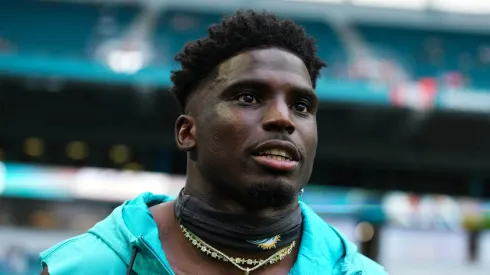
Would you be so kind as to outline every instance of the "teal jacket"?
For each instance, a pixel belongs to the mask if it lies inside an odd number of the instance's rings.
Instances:
[[[116,208],[110,216],[97,224],[85,234],[69,239],[56,245],[40,254],[42,266],[48,265],[50,275],[125,275],[133,256],[136,255],[132,263],[133,274],[144,275],[174,275],[159,241],[157,226],[148,207],[171,200],[168,196],[145,193]],[[304,222],[302,238],[296,262],[291,270],[290,275],[381,275],[387,274],[382,267],[359,253],[354,245],[346,240],[337,230],[327,224],[308,207],[300,202]]]

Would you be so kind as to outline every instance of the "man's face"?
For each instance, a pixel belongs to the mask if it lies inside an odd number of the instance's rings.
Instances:
[[[270,207],[281,208],[294,202],[297,194],[307,183],[311,175],[317,144],[316,108],[318,104],[308,72],[302,60],[288,52],[273,48],[244,52],[222,63],[217,69],[216,78],[198,90],[189,102],[195,122],[195,146],[193,156],[197,169],[204,179],[215,187],[249,208],[259,209]]]

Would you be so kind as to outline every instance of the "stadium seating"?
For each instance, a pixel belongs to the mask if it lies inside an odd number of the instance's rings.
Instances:
[[[463,33],[422,29],[368,25],[360,25],[356,27],[360,34],[372,49],[380,55],[389,55],[390,58],[394,58],[406,68],[414,78],[431,77],[442,77],[445,73],[454,72],[461,72],[469,81],[468,86],[478,88],[490,88],[490,81],[488,75],[488,71],[490,68],[490,57],[484,57],[482,51],[486,47],[490,47],[490,35]]]
[[[171,59],[175,54],[181,50],[188,41],[194,40],[207,34],[207,26],[217,22],[222,16],[222,14],[207,14],[192,12],[167,11],[160,17],[155,34],[156,43],[158,50],[165,49],[165,55]],[[318,49],[321,57],[326,60],[345,60],[345,54],[342,49],[340,41],[332,28],[324,22],[300,20],[296,21],[303,26],[311,36],[315,37],[318,43]]]
[[[0,37],[11,42],[17,51],[28,54],[62,56],[86,56],[90,41],[94,38],[102,39],[111,36],[107,31],[111,32],[112,36],[120,36],[123,30],[127,27],[138,11],[135,7],[118,6],[114,7],[104,7],[93,4],[65,3],[42,1],[33,1],[22,0],[18,1],[3,1],[0,11]],[[106,34],[98,34],[97,29],[99,25],[105,23]]]
[[[30,2],[28,6],[24,6],[24,1],[11,1],[1,12],[0,18],[2,27],[2,35],[14,43],[17,51],[41,54],[65,54],[70,55],[83,53],[87,37],[90,33],[95,25],[97,18],[97,10],[88,5],[63,4],[47,2]]]
[[[160,54],[165,63],[174,68],[178,65],[173,60],[174,55],[183,49],[184,45],[188,42],[204,36],[207,34],[207,28],[210,24],[215,23],[220,19],[221,15],[217,14],[202,14],[190,12],[168,11],[160,15],[155,31],[155,41],[156,47],[160,52]]]
[[[174,55],[184,47],[185,43],[206,35],[208,26],[221,18],[223,14],[170,10],[163,11],[154,24],[149,42],[156,50],[147,67],[134,74],[120,74],[113,71],[103,62],[96,58],[96,52],[100,45],[111,39],[122,38],[142,13],[142,8],[135,5],[122,5],[80,4],[80,2],[59,2],[27,0],[8,1],[1,0],[3,5],[0,11],[0,73],[13,73],[23,75],[54,75],[70,78],[80,78],[96,81],[151,82],[155,85],[170,85],[168,77],[170,70],[178,66],[173,59]],[[450,73],[461,74],[465,87],[481,89],[490,89],[490,79],[487,75],[490,68],[490,35],[437,31],[433,30],[358,24],[351,28],[358,33],[364,45],[382,59],[395,64],[398,71],[401,67],[412,82],[428,76],[442,80]],[[338,30],[329,24],[326,20],[300,19],[297,21],[317,40],[319,55],[328,62],[330,68],[322,73],[318,91],[322,98],[335,100],[389,102],[390,85],[369,78],[352,76],[352,71],[357,70],[363,72],[370,71],[371,67],[356,67],[358,60],[353,59]],[[14,51],[2,51],[2,44],[8,41]],[[377,76],[384,75],[384,71],[375,68]],[[328,93],[324,91],[324,87],[328,87]]]

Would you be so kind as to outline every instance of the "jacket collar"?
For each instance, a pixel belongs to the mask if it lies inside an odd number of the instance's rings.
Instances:
[[[149,209],[151,206],[172,200],[170,197],[145,193],[132,200],[128,201],[114,210],[109,217],[92,228],[89,232],[96,235],[108,244],[120,257],[125,263],[129,264],[133,247],[137,247],[138,251],[133,270],[138,274],[148,274],[149,271],[161,274],[173,274],[161,246],[158,234],[158,227]],[[357,274],[358,270],[353,269],[352,259],[357,255],[357,248],[346,240],[340,233],[322,220],[312,209],[302,202],[300,202],[303,219],[303,232],[297,260],[291,271],[290,275],[304,275],[316,270],[326,275],[346,275]],[[330,269],[332,273],[323,273]],[[311,274],[319,274],[315,272]]]
[[[307,272],[318,271],[322,274],[335,275],[340,274],[344,275],[357,274],[360,270],[356,269],[350,262],[357,254],[357,249],[354,245],[347,241],[345,237],[319,217],[311,208],[302,202],[299,203],[303,214],[303,233],[297,260],[291,272],[291,275],[307,274]]]

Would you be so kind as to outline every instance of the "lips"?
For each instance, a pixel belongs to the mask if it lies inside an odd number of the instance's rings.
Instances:
[[[297,167],[300,159],[300,155],[298,150],[292,143],[285,141],[275,140],[272,140],[259,144],[255,149],[253,153],[253,157],[256,162],[260,165],[264,167],[272,170],[288,172],[295,170]]]
[[[300,157],[299,150],[291,142],[279,140],[270,140],[260,144],[254,149],[252,154],[256,156],[264,155],[279,156],[288,158],[293,161],[299,161]]]

